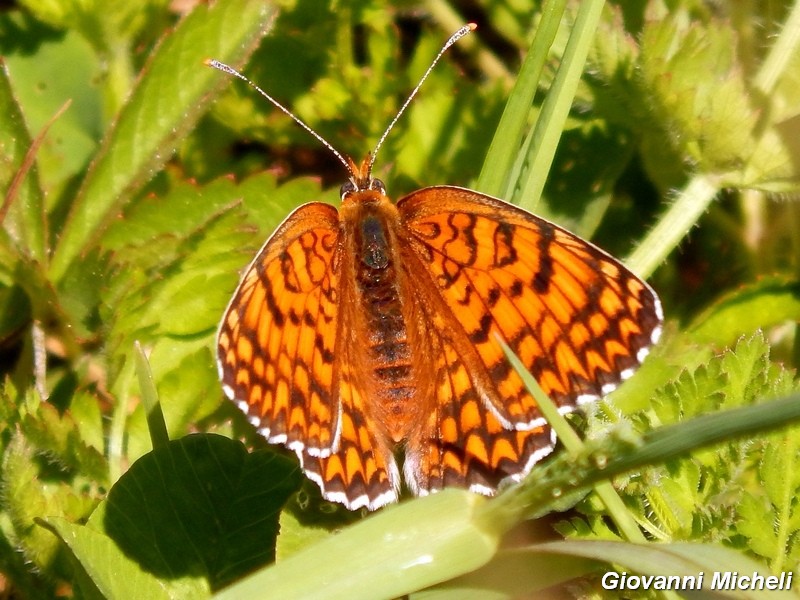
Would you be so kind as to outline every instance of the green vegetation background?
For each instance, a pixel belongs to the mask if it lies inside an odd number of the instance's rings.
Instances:
[[[510,598],[566,583],[573,594],[603,597],[598,575],[609,568],[655,574],[689,574],[720,569],[774,573],[799,570],[799,430],[785,423],[797,417],[800,215],[796,204],[800,158],[800,4],[677,1],[422,3],[219,0],[215,3],[19,0],[0,11],[0,180],[5,195],[0,212],[0,567],[3,593],[16,597],[204,598],[279,558],[278,562],[220,595],[278,597]],[[573,425],[587,434],[497,499],[488,500],[455,490],[399,504],[368,518],[322,502],[290,456],[266,445],[220,392],[213,355],[214,332],[241,270],[291,208],[315,199],[335,203],[345,173],[327,151],[245,85],[202,65],[208,57],[234,64],[345,153],[359,159],[369,150],[448,35],[470,19],[480,27],[448,53],[383,147],[375,171],[395,198],[425,185],[457,184],[500,195],[594,240],[650,279],[663,301],[667,319],[664,339],[637,376]]]

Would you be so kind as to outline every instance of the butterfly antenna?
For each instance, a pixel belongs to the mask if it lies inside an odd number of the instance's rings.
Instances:
[[[422,85],[434,68],[442,56],[452,45],[478,27],[475,23],[470,23],[465,25],[455,32],[447,41],[433,60],[417,84],[403,104],[382,135],[376,145],[373,151],[369,154],[369,159],[367,173],[371,172],[371,169],[378,151],[384,142],[390,132],[418,92]]]
[[[214,59],[207,59],[204,64],[239,78],[253,88],[265,98],[309,133],[334,154],[345,167],[351,178],[355,181],[356,175],[350,162],[330,143],[298,117],[262,89],[252,81],[232,67]]]

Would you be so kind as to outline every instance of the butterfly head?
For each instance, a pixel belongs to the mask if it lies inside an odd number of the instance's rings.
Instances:
[[[348,169],[350,175],[349,180],[342,185],[340,189],[340,197],[343,202],[354,194],[361,192],[374,192],[381,196],[386,196],[385,184],[379,179],[372,177],[371,172],[374,158],[374,154],[370,152],[359,166],[349,157],[347,157]]]

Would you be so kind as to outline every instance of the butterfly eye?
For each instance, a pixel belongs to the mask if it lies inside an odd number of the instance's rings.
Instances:
[[[357,186],[351,181],[347,181],[341,186],[340,191],[340,200],[344,200],[346,196],[353,193],[357,191]]]
[[[376,191],[380,194],[386,196],[386,189],[384,183],[379,179],[372,179],[370,182],[369,187],[371,190]]]

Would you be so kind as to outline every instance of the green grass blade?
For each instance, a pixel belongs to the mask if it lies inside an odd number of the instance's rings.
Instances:
[[[557,33],[566,5],[566,0],[548,0],[543,3],[541,19],[529,51],[525,58],[491,143],[475,188],[493,196],[501,196],[506,190],[508,176],[516,160],[527,124],[544,65],[547,59],[549,50]]]
[[[528,137],[503,197],[528,210],[534,210],[538,204],[563,128],[572,105],[573,100],[604,4],[604,0],[589,0],[580,3],[574,26],[570,34],[561,64],[543,105],[532,134]]]
[[[152,446],[154,450],[168,445],[169,438],[163,412],[148,359],[138,341],[134,342],[134,351],[135,367],[139,384],[140,392],[147,419]]]

